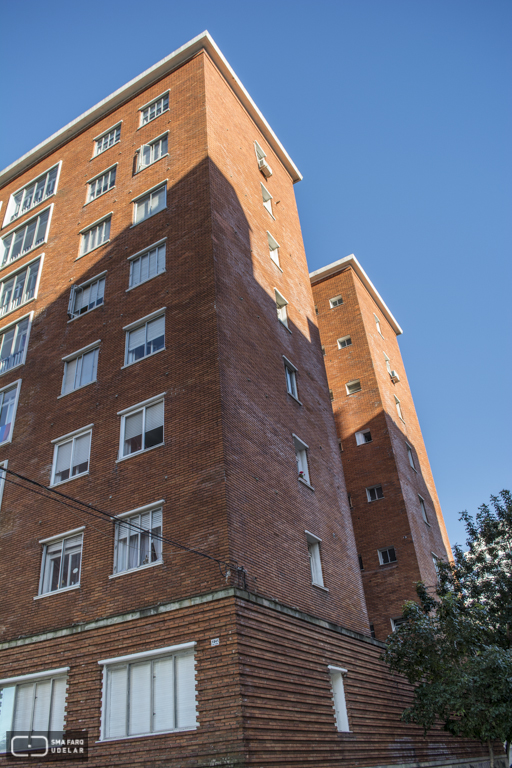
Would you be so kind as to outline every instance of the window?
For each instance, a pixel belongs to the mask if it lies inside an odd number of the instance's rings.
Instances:
[[[140,108],[141,116],[141,126],[145,125],[155,119],[169,108],[169,92],[168,92],[151,102],[151,103]]]
[[[310,482],[307,451],[308,453],[308,446],[294,434],[293,439],[295,451],[297,466],[299,480],[303,481],[309,485]]]
[[[356,441],[357,445],[362,445],[367,443],[372,442],[371,431],[369,429],[356,432]]]
[[[43,256],[38,258],[19,270],[7,276],[0,284],[0,316],[3,316],[15,310],[35,297],[36,293],[41,264]]]
[[[176,646],[100,661],[99,665],[104,665],[102,721],[102,740],[117,739],[133,736],[197,728],[195,690],[194,643],[185,643]]]
[[[404,421],[404,420],[401,408],[400,401],[395,395],[394,397],[395,403],[398,415],[401,420]]]
[[[46,200],[55,193],[60,164],[58,164],[12,195],[11,196],[7,208],[3,226],[5,226],[31,210],[42,202]]]
[[[360,570],[364,570],[364,566],[362,556],[360,555],[358,555],[358,558]]]
[[[102,153],[112,146],[120,141],[121,129],[121,123],[120,123],[95,139],[95,156],[96,156]]]
[[[397,630],[400,626],[406,623],[407,621],[408,620],[403,617],[399,617],[395,618],[391,618],[391,622],[392,630],[393,632]]]
[[[279,250],[280,246],[279,245],[269,232],[267,232],[268,243],[270,256],[271,260],[280,268],[279,255]]]
[[[380,335],[384,338],[381,330],[380,321],[377,315],[374,312],[374,317],[376,325],[377,330]]]
[[[165,348],[165,316],[160,309],[158,313],[154,313],[131,325],[124,328],[126,332],[126,350],[125,365],[129,365],[153,354]]]
[[[349,504],[350,509],[353,509],[354,507],[352,496],[350,493],[347,493],[348,504]]]
[[[330,675],[332,696],[335,714],[336,728],[338,732],[350,732],[344,688],[343,676],[347,675],[347,670],[342,668],[329,665],[328,669]]]
[[[418,495],[419,502],[422,513],[423,521],[429,525],[429,522],[427,514],[426,507],[424,499],[420,496]]]
[[[8,466],[8,461],[6,460],[1,462],[0,463],[0,509],[2,502],[3,496],[7,474],[6,470]],[[1,693],[0,695],[0,719],[1,717]],[[1,725],[0,727],[0,739],[1,737]],[[0,751],[1,754],[1,748]]]
[[[27,316],[10,325],[0,330],[0,375],[20,365],[24,364],[27,350],[31,316]]]
[[[324,345],[321,346],[322,354],[325,358],[326,355],[326,352],[325,347]]]
[[[53,537],[39,542],[44,545],[39,595],[42,595],[79,586],[80,582],[80,577],[83,539],[83,527],[69,532],[59,537]]]
[[[338,340],[338,348],[341,349],[346,347],[352,345],[351,337],[350,336],[346,336],[339,339]]]
[[[117,164],[94,179],[88,182],[88,187],[87,202],[90,202],[107,192],[115,186]]]
[[[274,218],[273,214],[272,205],[272,196],[261,182],[261,188],[263,203],[264,208],[268,211],[270,215]]]
[[[277,312],[277,316],[280,322],[288,329],[287,301],[277,289],[275,289],[275,299]]]
[[[366,488],[367,498],[369,502],[384,498],[383,490],[381,485],[377,485],[377,486]]]
[[[164,404],[163,395],[157,397],[118,413],[121,417],[120,458],[143,452],[164,443]]]
[[[166,245],[165,240],[150,247],[139,254],[129,257],[130,265],[129,288],[132,288],[151,279],[157,275],[165,272]]]
[[[356,393],[362,389],[361,384],[359,380],[353,380],[355,381],[347,382],[346,387],[347,395],[350,395]]]
[[[390,547],[384,549],[378,550],[379,561],[381,565],[385,565],[393,563],[397,561],[396,555],[394,547]]]
[[[413,452],[412,448],[407,442],[406,444],[407,452],[410,466],[416,471]]]
[[[89,384],[96,381],[98,356],[99,350],[99,341],[85,348],[64,358],[64,372],[61,395],[64,395]]]
[[[88,473],[89,469],[90,447],[91,443],[92,425],[88,426],[67,435],[52,441],[54,448],[52,479],[52,486],[74,478]]]
[[[26,733],[29,739],[32,732],[58,734],[64,732],[67,678],[66,674],[69,668],[65,667],[57,669],[0,680],[0,753],[8,752],[9,746],[6,742],[6,733],[10,731],[20,731]]]
[[[52,206],[50,206],[39,214],[28,221],[2,238],[3,249],[1,266],[3,267],[15,260],[21,257],[46,241],[47,237]]]
[[[343,300],[341,295],[339,295],[329,300],[330,308],[334,308],[343,304]]]
[[[162,507],[141,510],[138,514],[128,513],[122,522],[116,522],[115,539],[115,549],[114,574],[133,570],[162,561]]]
[[[385,359],[386,368],[389,374],[391,375],[392,369],[391,370],[390,360],[386,353],[384,352],[383,351],[384,361]]]
[[[329,389],[329,396],[331,401],[335,400],[334,399],[334,394],[332,389]]]
[[[104,272],[84,284],[77,286],[72,286],[68,307],[68,316],[73,319],[103,304],[104,299],[105,281]]]
[[[0,390],[0,445],[12,441],[12,433],[14,425],[19,394],[21,383],[21,379]],[[3,491],[3,483],[5,480],[5,471],[2,474],[2,493]]]
[[[110,235],[111,217],[110,215],[102,220],[83,231],[82,230],[81,255],[84,255],[101,246],[109,241]]]
[[[138,150],[137,167],[138,171],[142,170],[168,154],[168,132],[149,143],[144,145]]]
[[[259,169],[266,178],[271,177],[273,172],[266,159],[266,154],[257,141],[255,141],[254,146]]]
[[[306,535],[312,582],[316,586],[324,587],[320,551],[320,547],[321,539],[307,531],[306,530]]]
[[[435,570],[436,576],[436,581],[439,581],[440,571],[440,564],[441,560],[435,553],[431,552],[431,554]]]
[[[297,369],[293,365],[287,358],[283,356],[285,371],[287,391],[293,397],[298,401],[297,378]]]
[[[167,188],[165,183],[134,200],[134,224],[139,223],[156,214],[166,207],[166,194]]]
[[[371,622],[369,626],[370,628],[370,635],[372,639],[376,639],[376,635],[374,626]]]

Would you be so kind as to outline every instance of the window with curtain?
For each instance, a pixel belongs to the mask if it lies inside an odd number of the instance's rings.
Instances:
[[[33,732],[58,734],[64,732],[67,678],[65,673],[46,677],[38,675],[27,675],[10,685],[8,679],[0,687],[0,753],[6,753],[9,746],[6,742],[6,732],[11,731],[20,731],[30,736]]]
[[[139,568],[162,560],[162,508],[156,508],[145,512],[125,518],[122,522],[116,522],[115,545],[115,553],[114,574]]]

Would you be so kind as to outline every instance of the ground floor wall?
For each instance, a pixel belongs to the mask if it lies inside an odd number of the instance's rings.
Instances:
[[[457,740],[437,729],[424,738],[420,729],[400,723],[400,714],[412,695],[404,681],[389,673],[381,660],[382,644],[282,604],[231,587],[222,591],[41,634],[36,637],[17,638],[0,645],[0,680],[67,667],[66,730],[87,732],[89,740],[89,767],[96,768],[127,766],[134,768],[301,768],[368,768],[372,766],[485,768],[486,752],[479,744]],[[101,660],[128,659],[136,664],[154,650],[184,647],[194,655],[197,725],[168,733],[105,740],[101,728],[106,686]],[[329,665],[346,670],[344,681],[349,731],[337,731]],[[40,764],[29,758],[15,760],[19,767]],[[0,765],[13,763],[6,757],[0,757]]]

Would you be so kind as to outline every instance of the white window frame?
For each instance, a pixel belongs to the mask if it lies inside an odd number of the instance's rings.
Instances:
[[[430,526],[430,522],[429,521],[424,498],[420,495],[418,493],[418,497],[421,511],[422,511],[422,517],[425,523],[429,526]]]
[[[400,400],[394,395],[395,404],[397,411],[399,417],[405,425],[405,421],[403,417]]]
[[[44,253],[32,259],[22,266],[17,268],[12,272],[5,275],[0,282],[0,313],[1,311],[1,304],[4,285],[20,273],[26,270],[28,276],[28,269],[38,261],[40,261],[33,296],[28,299],[23,300],[15,306],[12,306],[12,296],[8,306],[10,307],[4,314],[0,314],[1,319],[2,318],[6,317],[14,311],[37,299],[37,298],[45,255]],[[25,295],[26,285],[23,291],[23,295]]]
[[[262,196],[263,202],[263,206],[275,221],[275,216],[273,215],[272,202],[273,197],[263,183],[260,183],[261,187]]]
[[[126,293],[143,284],[166,272],[166,262],[167,254],[166,252],[167,236],[140,251],[128,257],[127,259],[130,265],[129,286],[126,290]],[[137,259],[141,259],[152,251],[157,250],[163,246],[164,248],[164,269],[160,271],[157,271],[155,275],[150,276],[146,279],[134,284],[130,284],[132,273],[132,266]],[[158,253],[157,255],[157,267],[158,265]]]
[[[288,358],[283,355],[283,359],[285,371],[287,393],[292,397],[301,405],[298,395],[297,377],[298,369],[292,364]]]
[[[86,182],[87,188],[86,205],[94,201],[100,197],[106,194],[110,191],[115,188],[116,184],[118,163],[117,162],[100,173],[97,174],[92,178]],[[93,187],[99,180],[112,173],[114,170],[114,183],[105,190],[92,197],[91,194]]]
[[[344,304],[343,299],[341,295],[337,295],[337,296],[330,298],[329,301],[330,308],[333,309]]]
[[[120,442],[117,462],[123,461],[161,447],[165,445],[165,398],[166,392],[165,392],[121,411],[116,414],[121,417],[120,434]],[[124,439],[126,418],[134,414],[139,411],[144,411],[143,418],[142,433],[143,437],[145,433],[145,427],[146,409],[151,406],[160,402],[164,403],[163,404],[164,417],[163,422],[163,437],[162,442],[148,448],[141,448],[140,450],[124,455],[123,451],[124,447]]]
[[[366,487],[367,500],[370,503],[383,499],[384,497],[382,486],[382,484],[378,484],[370,487]],[[376,490],[376,498],[372,500],[371,496],[370,491],[373,491],[371,490]],[[377,494],[377,489],[380,488],[382,492],[382,496],[378,496]]]
[[[1,239],[4,251],[1,256],[1,260],[0,269],[3,269],[25,256],[29,253],[41,247],[47,243],[50,229],[54,205],[53,202],[51,205],[44,208],[18,226],[4,234]],[[47,211],[49,211],[46,227],[45,236],[41,241],[35,242],[35,236],[38,226],[37,224],[34,234],[34,244],[26,250],[21,252],[14,258],[6,259],[6,255],[12,252],[12,247],[16,237],[16,233],[26,228],[36,219],[43,215]],[[5,250],[5,240],[12,236],[12,241],[7,252]]]
[[[373,314],[375,321],[377,330],[381,337],[384,338],[381,328],[380,320],[376,314],[374,312]]]
[[[392,632],[394,632],[403,624],[407,622],[407,621],[403,616],[399,616],[401,617],[391,618],[390,621],[392,629]]]
[[[116,515],[115,522],[114,549],[114,555],[113,574],[109,576],[110,579],[163,564],[163,506],[166,500],[162,500]],[[157,538],[160,548],[160,554],[157,560],[121,570],[117,569],[119,538],[119,532],[122,524],[147,513],[152,513],[160,510],[161,516],[161,533]],[[153,542],[152,528],[145,529],[141,526],[134,523],[133,528],[134,532],[140,536],[141,531],[149,530],[149,548]],[[137,546],[140,547],[140,537]]]
[[[137,150],[136,169],[136,173],[138,173],[149,167],[165,157],[169,155],[168,149],[169,131],[165,131],[165,132],[143,145]],[[153,156],[154,152],[154,147],[164,139],[167,139],[167,151],[154,160]],[[142,161],[145,147],[149,147],[150,154],[152,158],[149,163],[143,164]]]
[[[6,445],[12,442],[16,416],[22,380],[18,379],[5,386],[0,388],[0,396],[7,390],[10,390],[16,388],[16,392],[13,404],[12,415],[8,438],[0,442],[0,445]],[[5,481],[5,473],[3,473],[4,477],[2,479],[2,489],[0,493],[0,504],[1,502],[1,494],[3,494],[3,485]],[[0,408],[0,415],[3,405],[3,397],[1,397]],[[8,465],[5,461],[5,467]]]
[[[318,587],[325,588],[321,558],[320,545],[323,540],[306,530],[305,532],[306,536],[308,551],[312,584]]]
[[[86,227],[79,232],[81,240],[80,241],[80,248],[79,255],[75,261],[85,256],[110,242],[111,229],[112,223],[112,216],[113,212],[112,211],[107,214]],[[99,227],[105,222],[109,221],[109,231],[107,239],[97,244],[92,248],[86,251],[85,250],[85,236],[94,229]]]
[[[386,353],[383,350],[383,354],[387,371],[391,376],[391,374],[392,368],[391,370],[390,360]]]
[[[0,462],[0,510],[1,508],[7,475],[5,471],[8,467],[8,460],[3,460],[5,461]],[[1,727],[0,729],[0,735],[1,733]]]
[[[360,380],[353,380],[346,383],[346,392],[348,396],[355,394],[361,391],[362,389],[361,383]],[[352,385],[357,385],[355,384],[359,384],[359,385],[358,389],[354,389],[353,391],[350,391],[349,388]]]
[[[282,271],[280,264],[279,252],[280,246],[271,233],[267,231],[267,238],[269,251],[269,255],[272,262]]]
[[[309,469],[309,465],[308,456],[309,446],[296,435],[292,433],[292,437],[294,446],[297,467],[298,477],[299,481],[311,487]]]
[[[93,157],[96,157],[102,154],[115,145],[120,142],[122,125],[122,120],[113,126],[100,134],[93,139],[94,144],[93,153]],[[119,138],[115,139],[113,143],[104,148],[105,149],[98,150],[98,146],[101,141],[111,133],[114,133],[119,127]]]
[[[7,325],[0,328],[0,353],[3,342],[3,337],[13,326],[17,326],[28,318],[28,324],[26,334],[26,340],[21,360],[17,364],[2,370],[2,362],[0,358],[0,376],[17,369],[24,365],[26,360],[34,312],[30,312],[11,322]],[[17,340],[17,333],[15,333],[16,342]],[[8,356],[13,358],[13,355]]]
[[[42,559],[38,593],[34,600],[38,599],[59,593],[74,590],[80,588],[81,582],[81,570],[83,558],[84,533],[85,525],[78,528],[53,536],[40,540],[39,544],[43,545]],[[64,542],[81,537],[80,548],[80,564],[78,577],[78,581],[74,584],[43,592],[47,566],[49,561],[48,554],[48,547],[61,543],[62,544],[61,553],[66,551],[66,546]],[[59,583],[62,570],[62,554],[59,569]]]
[[[407,450],[409,463],[412,469],[416,472],[417,472],[416,466],[415,466],[413,450],[411,446],[406,442],[405,444]]]
[[[351,335],[347,335],[347,336],[342,337],[337,340],[338,348],[340,350],[352,345]]]
[[[291,333],[288,324],[288,312],[287,310],[288,302],[278,289],[274,287],[275,300],[277,315],[279,322]]]
[[[98,661],[103,668],[101,727],[100,741],[115,741],[154,735],[158,733],[166,733],[196,730],[198,726],[197,715],[197,700],[196,687],[195,652],[196,641],[161,648]],[[127,680],[126,687],[127,694],[125,700],[126,713],[125,726],[125,735],[107,736],[107,719],[109,712],[110,699],[109,680],[109,671],[114,667],[126,667],[127,677],[130,673],[130,665],[139,662],[151,661],[169,657],[173,658],[173,680],[177,681],[174,673],[176,666],[176,657],[192,656],[194,669],[193,673],[195,716],[195,722],[181,727],[177,726],[178,701],[177,696],[178,690],[175,684],[172,688],[174,720],[175,727],[161,731],[151,730],[147,732],[129,734],[128,692],[129,688]],[[151,683],[150,702],[154,699],[153,683]],[[154,712],[150,717],[150,728],[153,724]],[[149,679],[153,680],[153,674]]]
[[[379,560],[380,565],[389,565],[393,564],[397,562],[396,548],[393,546],[385,547],[378,550],[378,554]],[[389,552],[393,549],[394,556],[394,560],[389,559],[387,563],[384,561],[384,553],[388,553],[388,559],[389,557]]]
[[[355,433],[356,441],[357,446],[365,445],[373,441],[371,435],[371,430],[368,428],[359,431]],[[364,436],[368,434],[370,435],[370,439],[368,441]]]
[[[70,482],[78,478],[86,476],[90,473],[90,466],[92,442],[92,430],[94,423],[88,425],[51,441],[51,443],[54,447],[54,452],[52,464],[51,487]],[[88,462],[87,470],[70,476],[66,479],[55,482],[55,478],[57,465],[58,448],[64,444],[73,441],[70,463],[70,474],[73,466],[73,453],[75,440],[86,434],[90,434]]]
[[[58,187],[62,164],[62,160],[42,173],[38,175],[29,182],[18,189],[11,194],[7,205],[2,227],[3,228],[16,221],[29,212],[48,200],[56,194]],[[44,177],[50,174],[57,167],[57,173],[53,191],[38,202],[31,205],[30,207],[14,216],[13,211],[15,207],[15,198],[18,194],[36,183]]]
[[[165,324],[166,308],[164,307],[122,328],[125,333],[125,361],[122,369],[140,362],[161,352],[165,351]],[[161,317],[164,317],[164,346],[154,352],[147,354],[140,358],[131,362],[128,361],[129,349],[129,343],[130,333],[149,324],[149,323]],[[146,341],[147,339],[147,330],[146,332]]]
[[[63,379],[62,382],[61,393],[58,397],[58,399],[84,388],[97,381],[97,367],[99,355],[99,349],[101,344],[101,340],[98,340],[73,353],[62,358],[64,365]],[[69,363],[80,358],[93,351],[97,351],[97,355],[93,364],[94,368],[94,378],[90,381],[66,392],[63,391],[66,378],[67,367]]]
[[[262,148],[256,140],[254,142],[254,147],[257,160],[262,160],[266,158],[266,154]]]
[[[167,178],[143,193],[132,199],[131,201],[133,208],[133,221],[131,227],[134,227],[153,217],[162,211],[167,209],[167,184],[168,180]],[[162,207],[144,218],[137,220],[137,207],[144,202],[147,197],[150,202],[154,193],[159,192],[162,188],[164,191],[164,203]]]
[[[14,722],[16,699],[16,688],[20,685],[32,683],[44,682],[48,680],[52,680],[52,686],[50,710],[48,714],[48,726],[51,726],[51,712],[53,701],[53,680],[65,679],[66,683],[64,695],[64,707],[61,733],[65,732],[66,718],[66,711],[65,704],[67,696],[67,674],[70,668],[68,667],[62,667],[13,677],[0,679],[0,691],[3,704],[2,710],[0,714],[0,754],[4,754],[9,751],[6,742],[6,733],[13,730]],[[10,695],[6,695],[5,691],[9,689],[14,689]],[[6,705],[8,709],[6,714],[5,710]],[[32,710],[31,720],[33,717],[33,712]]]
[[[71,322],[96,309],[104,304],[104,296],[106,284],[106,279],[107,271],[105,270],[92,278],[81,284],[72,286],[68,303],[68,322]],[[81,291],[105,278],[105,283],[103,295],[103,301],[100,303],[82,313],[74,314],[74,307],[78,290]]]
[[[170,98],[170,89],[168,89],[155,98],[138,108],[138,110],[140,113],[140,122],[139,129],[152,122],[166,112],[170,110],[169,106]],[[167,106],[158,113],[148,120],[144,121],[144,112],[150,110],[151,107],[161,100],[165,100],[167,96]]]
[[[331,683],[331,688],[336,727],[338,732],[350,732],[350,728],[347,709],[343,678],[348,674],[348,670],[339,666],[328,665],[328,667]]]

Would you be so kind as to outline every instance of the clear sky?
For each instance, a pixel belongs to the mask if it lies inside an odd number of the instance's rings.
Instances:
[[[400,343],[451,541],[465,541],[457,513],[464,508],[473,513],[491,494],[512,486],[511,416],[512,342],[512,204],[512,3],[508,0],[275,0],[268,4],[246,0],[152,0],[146,4],[129,0],[109,0],[105,3],[27,0],[23,4],[4,3],[1,14],[3,31],[0,53],[3,99],[0,127],[0,168],[9,164],[122,85],[207,28],[304,175],[296,190],[306,250],[311,271],[354,252],[404,330]]]

